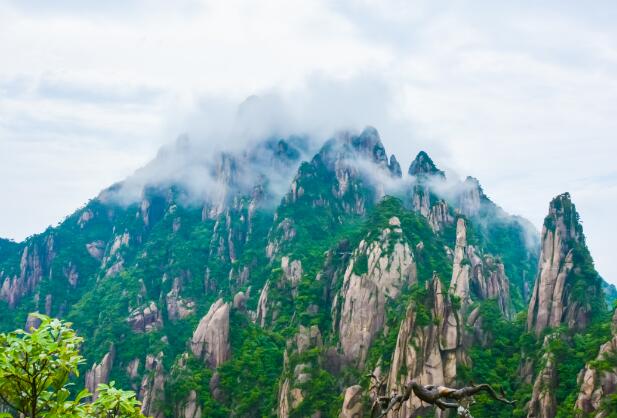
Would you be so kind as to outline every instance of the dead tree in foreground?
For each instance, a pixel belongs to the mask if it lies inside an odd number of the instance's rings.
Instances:
[[[413,394],[426,403],[437,406],[442,410],[451,409],[456,409],[459,416],[464,417],[471,417],[468,409],[469,403],[473,401],[472,397],[480,392],[486,392],[491,398],[512,406],[516,402],[507,399],[503,396],[498,395],[490,385],[486,384],[473,385],[457,389],[449,388],[444,386],[428,385],[424,386],[410,380],[401,394],[394,393],[390,396],[379,396],[376,401],[373,407],[373,411],[378,408],[379,417],[383,417],[392,411],[398,411],[401,407],[403,403],[410,399]],[[377,389],[377,392],[382,392],[385,388],[384,381],[371,374],[370,377],[375,380],[375,384],[371,388]]]

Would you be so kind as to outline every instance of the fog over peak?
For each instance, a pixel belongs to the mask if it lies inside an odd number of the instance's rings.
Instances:
[[[11,0],[0,3],[1,55],[7,58],[0,69],[0,177],[11,180],[1,182],[0,235],[20,240],[55,223],[109,185],[121,181],[152,159],[161,145],[184,133],[207,149],[243,148],[248,142],[265,138],[264,131],[283,139],[293,134],[323,140],[339,130],[361,130],[368,125],[377,127],[387,152],[395,154],[404,172],[419,150],[426,150],[441,170],[479,178],[487,194],[511,213],[523,215],[540,228],[548,201],[559,192],[569,190],[577,204],[598,269],[610,281],[617,282],[617,268],[612,261],[612,242],[617,223],[610,210],[617,205],[617,175],[613,162],[617,143],[611,136],[616,130],[617,31],[614,24],[617,9],[612,2],[529,2],[502,4],[479,0],[472,9],[459,1],[406,3],[398,0],[350,2],[268,0],[247,6],[243,1],[182,0],[178,2],[112,1],[96,5],[64,0],[50,4]],[[246,100],[246,108],[259,108],[245,113],[237,106]],[[232,121],[244,121],[231,131]]]

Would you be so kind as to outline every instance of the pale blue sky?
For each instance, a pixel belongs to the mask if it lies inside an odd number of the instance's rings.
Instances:
[[[421,148],[453,175],[478,177],[489,196],[511,213],[523,215],[539,226],[553,196],[569,190],[578,207],[597,268],[606,279],[617,284],[612,242],[617,231],[614,209],[617,205],[617,138],[617,26],[617,5],[612,1],[552,1],[538,2],[365,0],[361,1],[288,0],[242,1],[76,1],[0,1],[0,178],[0,236],[21,239],[57,222],[113,181],[121,180],[154,156],[158,147],[185,132],[197,137],[213,130],[231,108],[253,94],[276,98],[281,127],[324,135],[336,128],[376,126],[387,148],[406,166]]]

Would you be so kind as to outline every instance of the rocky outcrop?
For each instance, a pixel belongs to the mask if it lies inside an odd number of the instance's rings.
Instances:
[[[314,360],[300,362],[301,355],[311,349],[323,347],[323,342],[321,334],[317,326],[305,327],[300,325],[297,333],[292,338],[287,341],[286,348],[284,355],[284,369],[282,382],[279,389],[277,415],[280,418],[288,418],[293,410],[299,406],[308,395],[306,390],[310,388],[310,382],[312,378],[312,370],[321,366]],[[309,411],[312,413],[320,414],[320,411]]]
[[[140,359],[138,358],[134,358],[134,359],[130,361],[128,365],[126,367],[126,372],[128,376],[132,379],[136,378],[138,375],[140,363]]]
[[[113,344],[109,352],[104,356],[100,364],[94,363],[89,371],[86,372],[85,379],[85,387],[92,395],[92,401],[96,400],[98,396],[98,392],[97,389],[99,384],[104,383],[109,383],[109,377],[113,364],[115,356],[115,349]]]
[[[10,308],[14,308],[17,304],[25,295],[33,292],[44,276],[48,275],[50,271],[52,262],[56,254],[54,247],[54,234],[49,234],[40,242],[33,242],[23,248],[19,265],[19,273],[14,275],[5,274],[5,271],[0,271],[0,299],[7,302]]]
[[[83,211],[78,219],[77,224],[79,225],[82,230],[88,222],[94,218],[94,213],[91,209],[87,209]]]
[[[290,218],[283,218],[273,231],[270,232],[270,238],[266,248],[266,253],[271,262],[279,252],[280,248],[286,243],[294,239],[297,233],[293,222]],[[292,185],[291,195],[293,196],[295,181]]]
[[[142,403],[142,413],[148,417],[157,418],[164,418],[165,416],[160,407],[164,401],[165,379],[165,375],[163,367],[163,353],[160,353],[155,357],[149,354],[146,358],[145,365],[146,373],[143,377],[139,394],[139,398]]]
[[[270,287],[270,281],[268,280],[262,289],[258,300],[256,313],[255,314],[255,322],[263,328],[266,323],[268,312],[268,299]]]
[[[396,155],[391,154],[390,159],[388,166],[389,171],[396,177],[402,177],[402,171],[399,163],[395,156]]]
[[[465,221],[462,217],[457,220],[456,237],[456,243],[453,256],[453,271],[449,292],[460,298],[463,310],[475,300],[479,301],[491,299],[495,299],[505,317],[510,318],[512,314],[509,280],[506,275],[504,265],[497,259],[489,255],[480,255],[475,247],[467,244],[467,233]]]
[[[358,385],[353,386],[349,387],[345,390],[343,404],[341,412],[338,418],[363,418],[363,404],[362,400],[363,392],[362,387]]]
[[[344,275],[343,286],[340,295],[342,302],[339,324],[340,347],[347,361],[363,365],[369,348],[378,332],[383,328],[386,299],[396,299],[403,285],[416,283],[416,265],[410,248],[403,235],[399,219],[394,217],[389,220],[389,227],[383,229],[374,241],[362,240],[352,255]]]
[[[297,288],[299,284],[303,274],[302,265],[300,260],[291,260],[285,256],[281,258],[281,268],[283,272],[284,278],[289,284],[292,290],[292,295],[295,297],[297,294]]]
[[[132,238],[129,232],[125,231],[124,233],[115,235],[114,239],[108,249],[106,254],[102,260],[102,265],[105,270],[105,276],[110,277],[118,274],[123,270],[125,261],[123,257],[123,249],[129,247]]]
[[[212,304],[208,312],[200,321],[195,331],[191,340],[191,350],[195,356],[203,360],[206,365],[214,369],[229,359],[230,355],[229,330],[229,322],[230,306],[221,299]]]
[[[439,277],[435,276],[426,285],[426,294],[423,300],[414,300],[407,309],[406,317],[401,324],[398,334],[387,383],[387,393],[401,392],[405,384],[411,379],[423,385],[451,385],[456,377],[457,363],[467,364],[468,360],[462,348],[463,325],[457,312],[453,307],[447,295],[443,291]],[[425,414],[431,407],[414,396],[404,403],[399,412],[391,412],[387,417],[394,418],[401,418]]]
[[[547,327],[557,327],[563,324],[572,329],[584,329],[589,322],[594,306],[603,303],[601,280],[593,268],[591,258],[587,249],[579,217],[568,193],[564,193],[552,200],[549,207],[549,215],[545,218],[542,233],[539,270],[529,304],[527,329],[538,335]],[[573,289],[577,283],[584,290],[574,293]]]
[[[233,300],[233,308],[237,310],[241,311],[245,310],[246,307],[246,303],[249,297],[247,291],[247,294],[243,293],[245,292],[240,291],[235,294]]]
[[[195,308],[195,303],[181,298],[180,294],[182,287],[180,278],[175,278],[171,290],[166,294],[167,315],[169,320],[173,321],[185,318],[193,313]]]
[[[191,390],[187,398],[185,403],[181,409],[180,414],[180,418],[201,418],[202,414],[201,407],[198,402],[197,398],[197,394],[195,390]]]
[[[103,259],[105,251],[105,245],[106,245],[103,241],[99,240],[98,240],[86,244],[86,249],[89,254],[94,258],[99,261]]]
[[[79,274],[77,270],[76,265],[71,262],[69,262],[67,266],[63,268],[63,273],[66,278],[71,286],[74,287],[77,285],[79,278]]]
[[[482,208],[482,202],[486,198],[478,180],[472,177],[467,177],[464,182],[457,198],[457,208],[459,213],[469,218],[473,217],[479,214]]]
[[[612,328],[613,338],[601,346],[598,354],[594,362],[586,364],[584,369],[579,373],[578,380],[578,384],[580,388],[575,407],[578,416],[593,416],[597,418],[604,418],[609,412],[602,407],[602,401],[610,395],[617,393],[617,368],[615,360],[617,357],[617,310],[614,311],[612,322]]]
[[[440,200],[429,208],[427,219],[432,229],[436,232],[442,231],[446,226],[451,225],[454,221],[454,219],[450,212],[448,204],[444,200]]]
[[[124,233],[120,235],[116,235],[112,244],[109,250],[109,254],[108,257],[112,257],[123,247],[128,247],[130,243],[131,236],[128,232],[124,232]]]
[[[40,325],[42,321],[36,314],[38,313],[29,313],[26,319],[26,323],[24,328],[27,332],[31,332],[31,330],[37,330]]]
[[[437,168],[429,156],[422,150],[416,157],[409,168],[408,174],[414,178],[413,184],[410,190],[410,199],[413,210],[426,217],[433,231],[437,232],[442,231],[447,226],[452,224],[454,220],[448,205],[444,200],[438,199],[436,194],[432,193],[435,186],[441,184],[445,181],[445,173]]]
[[[320,150],[309,163],[302,164],[296,176],[293,180],[289,191],[282,201],[282,207],[298,204],[307,205],[314,208],[328,208],[337,216],[344,216],[350,214],[365,215],[367,207],[383,196],[389,179],[400,177],[400,166],[394,157],[389,161],[378,133],[373,127],[367,127],[358,135],[342,132],[326,142]],[[292,237],[286,232],[283,239],[280,224],[272,229],[268,255],[272,258],[278,251],[284,241]],[[281,224],[288,219],[280,219]]]
[[[163,324],[161,314],[155,302],[151,301],[147,306],[134,309],[131,311],[127,320],[134,332],[150,332],[161,328]]]
[[[415,177],[432,176],[436,176],[441,178],[445,178],[445,173],[437,168],[432,159],[428,155],[425,151],[420,151],[412,162],[408,170],[408,174]]]
[[[557,387],[558,383],[557,373],[554,356],[551,352],[547,351],[549,343],[552,338],[560,338],[560,335],[548,335],[545,340],[543,345],[545,352],[541,360],[543,364],[540,372],[536,378],[533,387],[532,397],[528,405],[528,418],[553,418],[557,410],[557,404],[555,396],[555,391]]]
[[[463,218],[459,218],[457,222],[456,235],[456,243],[453,258],[453,269],[452,278],[450,284],[450,292],[461,299],[463,306],[471,304],[471,266],[466,256],[467,245],[466,230],[465,222]]]

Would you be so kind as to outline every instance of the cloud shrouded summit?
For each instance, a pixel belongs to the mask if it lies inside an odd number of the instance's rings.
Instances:
[[[340,1],[289,2],[273,0],[252,4],[237,0],[223,2],[191,0],[171,3],[134,0],[85,6],[75,1],[54,2],[54,6],[11,0],[0,3],[0,53],[6,58],[0,70],[0,176],[11,181],[1,181],[0,236],[20,239],[53,224],[109,185],[123,179],[153,158],[161,145],[186,132],[193,142],[208,137],[208,147],[231,142],[228,137],[199,135],[235,116],[236,105],[254,94],[268,102],[275,130],[299,135],[353,128],[378,127],[385,145],[406,168],[417,151],[424,148],[442,169],[480,178],[488,194],[510,212],[522,214],[540,227],[548,200],[567,189],[577,203],[598,269],[608,280],[617,281],[617,272],[611,258],[612,233],[617,227],[609,209],[617,205],[617,177],[612,159],[617,146],[611,135],[617,128],[613,113],[617,103],[617,34],[614,24],[617,7],[607,0],[584,5],[572,2],[525,2],[505,5],[481,0],[472,9],[456,2]]]

